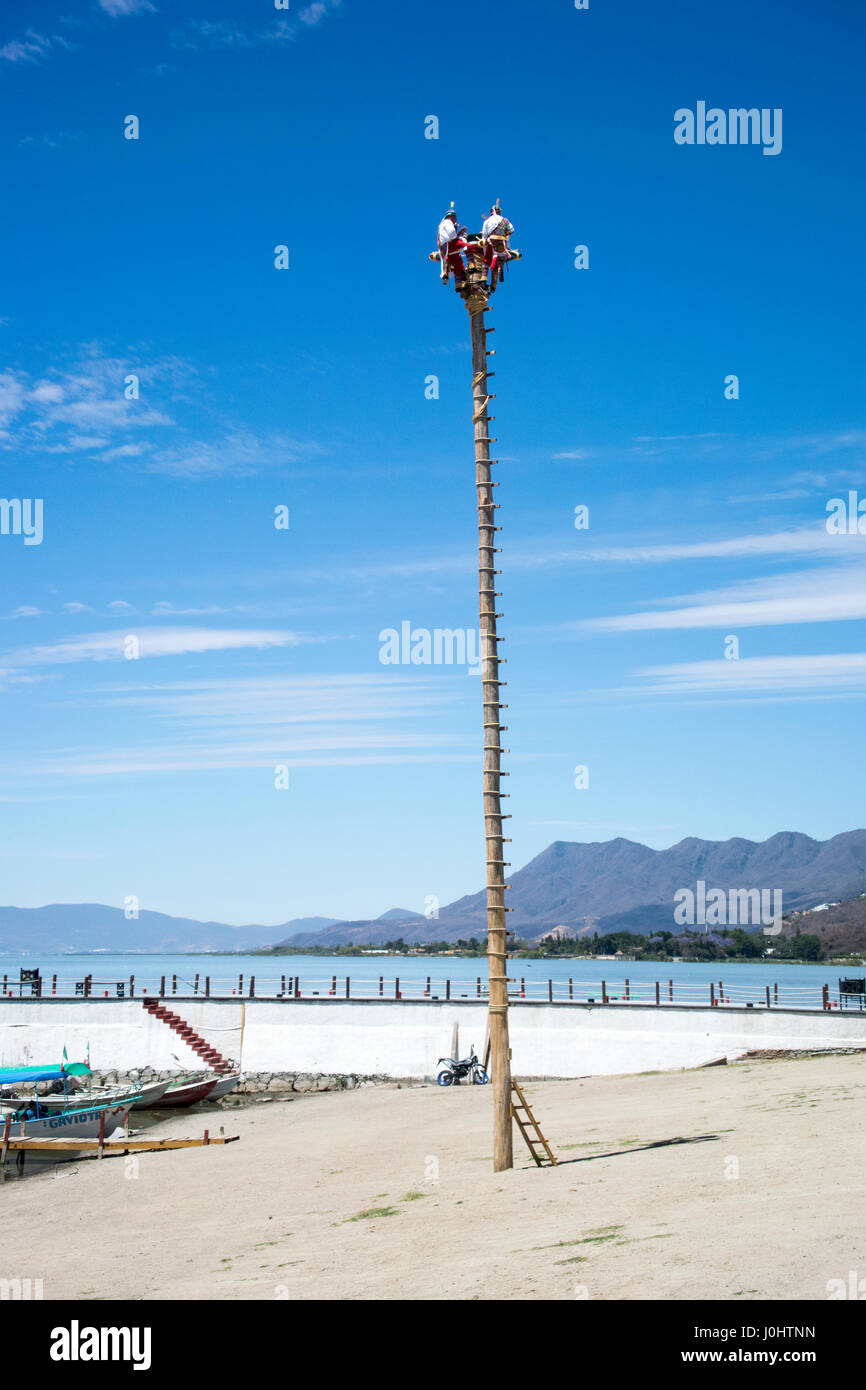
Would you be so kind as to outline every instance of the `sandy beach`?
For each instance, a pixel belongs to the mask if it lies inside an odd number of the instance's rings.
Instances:
[[[45,1299],[685,1299],[828,1299],[828,1281],[866,1272],[866,1242],[859,1219],[866,1152],[866,1064],[861,1057],[831,1056],[783,1061],[757,1061],[691,1072],[532,1083],[527,1095],[560,1161],[556,1168],[536,1169],[516,1132],[514,1171],[494,1175],[490,1161],[491,1097],[489,1088],[372,1088],[259,1104],[217,1115],[178,1114],[147,1133],[198,1136],[205,1126],[241,1136],[235,1145],[72,1163],[4,1186],[3,1277],[42,1278]]]

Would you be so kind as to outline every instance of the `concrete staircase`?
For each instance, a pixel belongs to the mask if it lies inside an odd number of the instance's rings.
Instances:
[[[234,1071],[234,1064],[225,1058],[178,1015],[163,1005],[160,1000],[150,997],[141,1000],[143,1008],[153,1017],[165,1023],[183,1039],[211,1070],[221,1074]]]

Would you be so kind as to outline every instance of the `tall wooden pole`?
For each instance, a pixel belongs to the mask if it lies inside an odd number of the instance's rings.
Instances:
[[[508,1021],[507,943],[500,770],[501,755],[500,692],[499,666],[495,580],[496,526],[490,455],[488,369],[487,331],[484,321],[489,302],[484,266],[470,261],[464,298],[470,315],[473,382],[473,404],[479,544],[479,601],[484,743],[483,792],[486,837],[490,1055],[494,1113],[493,1159],[495,1172],[513,1168],[511,1089],[511,1060]]]

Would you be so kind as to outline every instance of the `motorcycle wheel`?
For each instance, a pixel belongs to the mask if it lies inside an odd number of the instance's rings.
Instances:
[[[477,1066],[473,1072],[473,1084],[480,1085],[484,1085],[488,1084],[489,1078],[485,1069],[481,1066]]]
[[[453,1081],[453,1073],[449,1070],[443,1070],[438,1073],[437,1078],[437,1083],[441,1086],[450,1086]]]

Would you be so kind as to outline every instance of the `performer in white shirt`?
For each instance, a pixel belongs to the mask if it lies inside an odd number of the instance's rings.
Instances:
[[[511,255],[509,247],[509,239],[514,231],[513,225],[503,216],[498,198],[482,225],[482,237],[484,244],[484,263],[490,273],[490,291],[494,293],[498,282],[504,278],[505,266]]]
[[[456,214],[453,202],[450,208],[438,225],[437,240],[440,261],[442,266],[441,277],[443,283],[447,283],[450,273],[454,274],[455,286],[459,289],[466,279],[466,268],[462,253],[467,248],[468,243],[463,236],[466,230],[465,226],[458,228]]]

